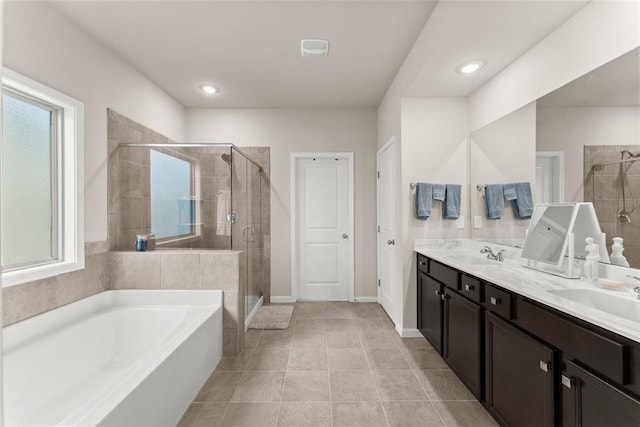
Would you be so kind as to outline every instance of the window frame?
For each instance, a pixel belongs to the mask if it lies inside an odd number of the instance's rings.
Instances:
[[[169,236],[160,238],[156,235],[156,244],[159,246],[172,244],[191,240],[201,238],[202,234],[201,213],[199,180],[200,172],[200,163],[198,159],[189,156],[177,150],[166,147],[155,147],[149,151],[150,156],[152,151],[156,151],[161,154],[169,156],[189,163],[190,169],[190,178],[191,196],[194,221],[191,225],[191,229],[190,233]],[[150,190],[149,202],[151,207],[151,192]],[[150,223],[150,232],[153,233],[152,225]],[[153,214],[150,206],[150,219]]]
[[[83,269],[85,264],[84,243],[84,104],[78,100],[11,70],[2,68],[2,90],[34,103],[54,108],[58,111],[55,129],[57,139],[55,149],[52,149],[52,162],[55,162],[55,172],[52,176],[52,185],[56,186],[53,196],[53,210],[52,223],[56,224],[54,233],[57,237],[54,249],[55,259],[35,262],[2,270],[2,286],[6,287]]]

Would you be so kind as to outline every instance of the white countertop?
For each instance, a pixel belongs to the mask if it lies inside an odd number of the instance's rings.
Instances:
[[[435,239],[433,240],[416,240],[414,250],[418,253],[486,281],[497,285],[528,298],[603,328],[640,343],[640,303],[629,286],[622,290],[610,290],[600,288],[583,279],[567,279],[531,269],[524,266],[524,260],[520,258],[520,249],[467,239]],[[565,293],[564,297],[553,293],[564,290],[584,290],[589,290],[592,297],[611,300],[611,297],[621,298],[613,303],[620,301],[620,310],[614,314],[595,308],[591,303],[581,303]],[[479,253],[480,248],[487,245],[495,249],[506,249],[504,262],[493,261],[490,263],[477,260],[485,257]],[[625,307],[631,311],[624,313]],[[636,319],[630,319],[631,315]]]

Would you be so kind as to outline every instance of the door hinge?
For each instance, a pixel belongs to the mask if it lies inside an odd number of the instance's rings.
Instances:
[[[381,228],[379,224],[377,227],[377,231],[380,232],[381,230]]]
[[[378,279],[378,287],[382,286],[381,285],[381,281],[382,280]]]
[[[380,173],[378,170],[377,175],[378,180],[380,177]]]

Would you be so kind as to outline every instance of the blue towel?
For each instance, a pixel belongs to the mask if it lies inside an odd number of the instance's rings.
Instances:
[[[461,197],[461,185],[453,184],[446,184],[446,191],[445,200],[443,203],[443,217],[446,219],[458,219],[460,215]]]
[[[494,220],[499,219],[503,216],[504,212],[504,203],[503,188],[502,184],[487,184],[485,187],[485,199],[487,210],[488,218]]]
[[[514,210],[515,217],[519,219],[530,219],[533,213],[533,203],[531,189],[529,182],[522,182],[518,183],[514,183],[517,195],[516,199],[512,201]]]
[[[433,184],[433,200],[435,200],[444,201],[445,199],[446,192],[446,188],[444,184]]]
[[[517,194],[515,184],[503,184],[502,187],[503,192],[504,196],[504,199],[511,201],[517,199]]]
[[[433,185],[428,183],[417,183],[415,193],[416,191],[416,218],[423,220],[425,220],[430,216],[431,212],[432,199],[433,191]]]

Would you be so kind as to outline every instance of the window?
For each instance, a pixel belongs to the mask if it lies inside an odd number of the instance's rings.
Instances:
[[[150,182],[151,205],[151,231],[158,240],[172,240],[196,235],[196,209],[194,193],[194,169],[191,161],[154,150],[150,151]]]
[[[82,183],[83,175],[83,104],[78,101],[12,71],[4,69],[2,80],[2,154],[1,253],[3,285],[12,285],[84,268]]]

